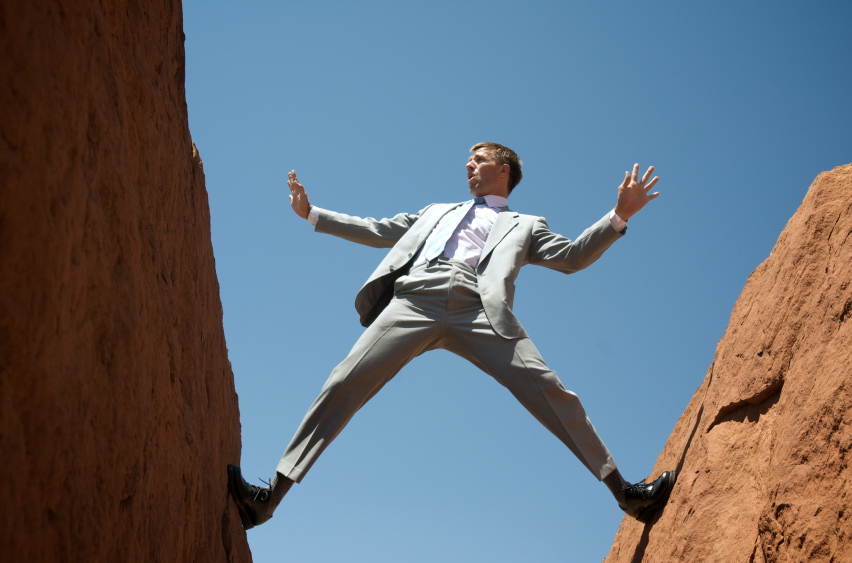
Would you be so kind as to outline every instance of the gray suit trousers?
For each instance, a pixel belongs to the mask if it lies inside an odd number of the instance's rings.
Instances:
[[[600,481],[616,468],[615,462],[589,420],[577,396],[564,388],[556,374],[550,370],[529,338],[507,339],[496,334],[486,316],[478,291],[476,273],[467,263],[440,258],[428,264],[420,264],[395,282],[394,297],[388,306],[364,332],[344,361],[335,368],[308,412],[277,466],[277,471],[298,483],[324,450],[342,430],[356,412],[412,359],[429,350],[445,349],[467,359],[508,389],[533,416],[567,446]]]

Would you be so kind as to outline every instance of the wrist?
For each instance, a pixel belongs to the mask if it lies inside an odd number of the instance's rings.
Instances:
[[[308,220],[310,216],[311,211],[313,207],[313,206],[309,204],[306,212],[303,218],[306,220]]]
[[[626,223],[632,215],[618,205],[614,209],[615,214],[622,220]]]

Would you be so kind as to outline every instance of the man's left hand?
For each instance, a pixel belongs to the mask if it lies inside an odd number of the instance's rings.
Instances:
[[[625,177],[618,189],[618,197],[615,212],[620,218],[626,221],[640,210],[650,201],[659,196],[659,191],[649,195],[650,189],[656,184],[659,178],[655,176],[650,182],[648,180],[654,170],[653,166],[649,167],[647,171],[639,182],[638,178],[639,164],[634,165],[632,173],[625,172]]]

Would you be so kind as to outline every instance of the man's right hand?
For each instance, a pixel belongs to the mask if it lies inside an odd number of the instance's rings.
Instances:
[[[291,191],[289,198],[291,203],[291,206],[296,214],[303,219],[307,219],[311,206],[308,201],[306,193],[303,186],[298,181],[295,171],[294,170],[288,173],[288,185]]]

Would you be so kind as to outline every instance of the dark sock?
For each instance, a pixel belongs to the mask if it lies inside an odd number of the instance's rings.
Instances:
[[[271,496],[269,507],[269,513],[275,510],[278,505],[294,483],[294,481],[281,474],[276,472],[275,476],[270,484]]]
[[[604,484],[605,484],[614,496],[620,491],[629,486],[631,484],[624,480],[617,468],[616,468],[603,479]]]

